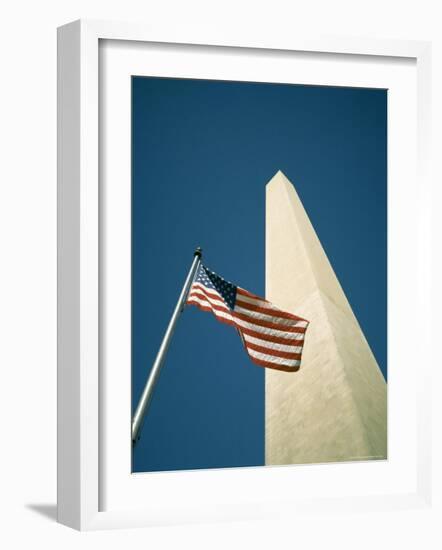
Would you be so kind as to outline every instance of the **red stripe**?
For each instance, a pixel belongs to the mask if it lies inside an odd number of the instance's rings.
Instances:
[[[285,332],[296,333],[305,333],[307,328],[302,327],[282,325],[252,318],[246,315],[244,315],[235,311],[234,316],[242,320],[255,325],[263,327],[277,330]]]
[[[252,362],[260,366],[270,368],[276,370],[287,372],[294,372],[298,371],[300,367],[299,365],[297,366],[291,367],[270,362],[261,360],[254,357],[249,354],[249,357]]]
[[[242,300],[237,299],[236,304],[237,305],[245,309],[249,309],[249,310],[273,316],[274,317],[293,320],[302,321],[306,321],[305,319],[301,318],[290,313],[286,312],[280,310],[261,307],[250,303],[241,301]]]
[[[191,290],[192,291],[198,290],[206,292],[208,296],[221,300],[222,300],[221,296],[217,293],[210,290],[206,287],[200,283],[193,283]]]
[[[204,301],[209,305],[205,305],[201,304],[196,300],[192,299],[190,296],[187,302],[189,304],[197,305],[203,308],[203,307],[208,308],[209,311],[213,311],[215,314],[217,311],[225,313],[230,313],[229,311],[219,306],[215,306],[209,303],[208,303],[206,299]]]
[[[241,332],[250,336],[255,337],[267,341],[275,343],[298,346],[303,346],[305,340],[295,339],[297,338],[292,339],[265,334],[242,327],[238,327]]]
[[[237,294],[243,295],[259,300],[264,302],[268,302],[268,301],[243,289],[241,287],[237,287]]]
[[[204,311],[212,312],[216,317],[219,321],[232,326],[236,326],[234,322],[234,321],[225,318],[217,315],[215,311],[210,307],[208,306],[204,306],[195,301],[191,300],[187,300],[189,305],[194,305],[201,310]]]
[[[258,352],[268,355],[273,355],[273,356],[286,359],[301,360],[301,353],[295,353],[285,352],[268,348],[253,344],[245,340],[246,347]]]
[[[195,290],[190,293],[188,300],[189,301],[192,296],[195,297],[202,299],[206,301],[209,301],[207,296],[203,293]],[[230,313],[231,313],[227,306],[223,306],[218,304],[213,304],[209,302],[212,308],[217,310],[220,311],[224,311]]]

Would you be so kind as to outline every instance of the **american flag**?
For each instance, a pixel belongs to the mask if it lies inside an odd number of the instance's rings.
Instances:
[[[267,301],[227,281],[206,267],[200,264],[187,298],[187,304],[192,304],[204,311],[211,311],[218,320],[237,328],[251,361],[258,365],[284,371],[293,372],[299,370],[301,362],[301,356],[304,343],[304,338],[309,322],[293,314],[282,311]]]

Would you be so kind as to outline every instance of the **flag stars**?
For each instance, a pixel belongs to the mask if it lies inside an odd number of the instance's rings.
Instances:
[[[201,265],[197,274],[196,281],[209,289],[213,290],[219,294],[219,296],[230,309],[233,309],[236,301],[236,286],[221,277],[208,269],[205,266]]]

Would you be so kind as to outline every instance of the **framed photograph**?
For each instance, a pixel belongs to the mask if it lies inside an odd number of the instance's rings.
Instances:
[[[58,521],[80,530],[282,516],[317,511],[425,506],[430,497],[428,372],[433,358],[423,335],[410,337],[410,319],[423,319],[430,306],[429,266],[425,248],[430,187],[427,174],[430,45],[426,43],[338,38],[285,38],[275,45],[252,38],[169,35],[134,25],[79,20],[59,29],[58,88],[59,203]],[[417,376],[409,339],[415,356],[423,357]]]

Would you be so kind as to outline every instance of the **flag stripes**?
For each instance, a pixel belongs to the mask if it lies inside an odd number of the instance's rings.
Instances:
[[[287,312],[282,311],[266,300],[230,283],[201,264],[188,294],[187,304],[194,305],[204,311],[212,312],[219,321],[236,327],[240,335],[250,359],[256,364],[265,367],[292,372],[297,371],[300,367],[305,335],[309,322],[302,318]]]

